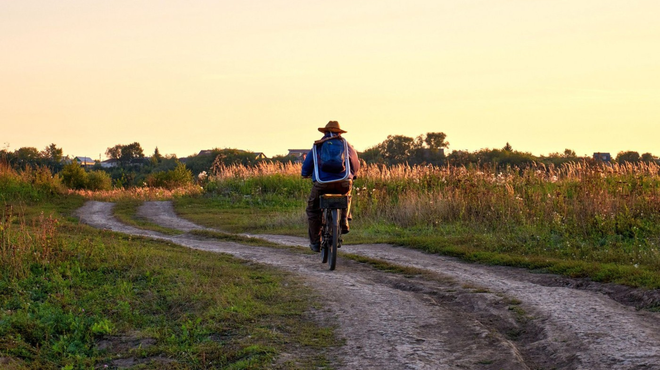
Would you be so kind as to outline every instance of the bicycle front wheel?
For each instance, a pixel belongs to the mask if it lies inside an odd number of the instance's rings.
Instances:
[[[332,237],[331,242],[328,246],[329,252],[329,269],[334,270],[336,266],[336,261],[339,238],[340,233],[339,228],[339,213],[337,209],[332,209],[331,218],[331,233]]]

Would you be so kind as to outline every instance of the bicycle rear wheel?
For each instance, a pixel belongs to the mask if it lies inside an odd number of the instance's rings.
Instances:
[[[321,244],[321,255],[322,263],[326,263],[328,260],[329,251],[330,247],[329,248],[330,243],[329,242],[330,238],[328,230],[329,224],[329,220],[327,219],[329,211],[324,209],[322,216],[322,230],[321,237],[322,235]]]
[[[337,249],[338,247],[340,231],[339,230],[339,213],[337,209],[332,209],[330,218],[331,238],[331,242],[327,246],[329,250],[329,269],[334,270],[336,266]]]

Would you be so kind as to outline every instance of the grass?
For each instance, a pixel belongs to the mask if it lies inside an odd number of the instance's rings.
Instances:
[[[424,275],[428,273],[424,270],[411,267],[401,266],[381,260],[364,256],[348,253],[350,254],[342,254],[342,257],[353,260],[357,262],[365,264],[370,266],[377,270],[378,270],[390,273],[400,274],[409,277]]]
[[[542,166],[498,171],[488,167],[478,168],[415,166],[364,166],[353,192],[353,223],[346,243],[389,243],[457,257],[476,262],[522,267],[561,274],[654,289],[660,286],[660,166],[650,164],[599,166],[582,163],[571,163],[558,168]],[[305,203],[311,184],[299,176],[299,167],[262,164],[256,167],[231,166],[223,168],[205,187],[206,195],[178,198],[175,202],[177,212],[184,217],[204,225],[232,232],[264,232],[306,236]]]
[[[297,251],[299,248],[291,246],[287,246],[279,244],[262,239],[217,231],[207,230],[193,230],[189,232],[191,234],[214,239],[222,241],[234,242],[239,243],[246,245],[251,245],[265,247],[278,248],[282,248],[286,249],[295,248]]]
[[[179,235],[184,233],[181,231],[164,227],[137,216],[137,209],[143,204],[142,200],[137,199],[123,198],[115,203],[115,207],[113,209],[113,214],[117,219],[123,223],[137,228],[159,232],[168,235]]]
[[[317,323],[310,313],[310,307],[318,307],[312,292],[298,280],[279,270],[244,262],[226,255],[192,250],[167,243],[102,231],[79,224],[69,215],[85,201],[81,196],[45,195],[34,191],[32,183],[21,181],[12,184],[17,199],[3,199],[0,221],[0,363],[3,369],[65,369],[114,368],[126,363],[141,369],[194,369],[207,368],[250,369],[273,368],[281,369],[326,368],[331,365],[326,348],[341,344],[334,336],[334,327]]]
[[[183,197],[174,199],[175,210],[178,215],[199,225],[211,228],[220,229],[229,233],[269,233],[300,236],[306,236],[306,216],[304,212],[304,200],[287,200],[288,204],[269,204],[255,205],[252,200],[241,202],[234,202],[230,199],[214,196],[199,196],[195,197]]]

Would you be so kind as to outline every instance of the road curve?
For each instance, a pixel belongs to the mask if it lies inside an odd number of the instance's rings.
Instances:
[[[168,236],[123,225],[112,216],[112,203],[89,201],[77,213],[81,221],[95,227],[165,240],[191,248],[231,254],[239,258],[275,266],[301,276],[323,299],[326,309],[317,313],[322,320],[333,320],[338,324],[337,334],[346,340],[337,353],[336,367],[348,369],[552,369],[660,369],[660,314],[638,310],[617,302],[597,289],[581,290],[559,285],[560,278],[547,275],[532,274],[520,269],[484,266],[388,245],[344,245],[340,252],[361,255],[427,271],[432,277],[409,277],[384,273],[340,257],[336,272],[329,272],[318,262],[318,256],[305,253],[306,241],[302,238],[272,235],[252,235],[273,242],[301,246],[300,250],[257,247],[205,239],[187,234]],[[176,216],[170,202],[146,202],[137,214],[161,225],[186,231],[203,228]]]

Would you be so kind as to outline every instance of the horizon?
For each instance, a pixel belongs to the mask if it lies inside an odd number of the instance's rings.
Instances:
[[[319,138],[317,128],[335,119],[348,131],[346,137],[359,152],[384,141],[388,134],[414,137],[430,132],[445,132],[452,150],[476,151],[485,148],[502,148],[508,141],[514,149],[539,156],[571,149],[581,156],[599,152],[635,151],[660,155],[656,137],[660,135],[660,51],[656,46],[660,33],[655,14],[660,13],[660,2],[649,0],[598,0],[514,2],[507,0],[418,0],[405,4],[391,0],[338,1],[329,3],[255,1],[234,3],[117,0],[112,2],[26,0],[0,3],[0,48],[11,51],[0,60],[0,149],[36,148],[40,150],[53,142],[70,155],[105,158],[105,148],[138,141],[148,154],[158,147],[162,153],[185,157],[205,149],[229,147],[265,153],[269,158],[288,148],[306,148]]]
[[[264,153],[268,159],[277,156],[286,156],[289,150],[309,150],[305,148],[287,148],[285,152],[269,155],[262,151],[230,147],[217,147],[197,150],[193,153],[186,155],[179,155],[175,153],[171,153],[163,152],[158,146],[152,150],[144,147],[140,144],[143,150],[145,159],[152,156],[156,148],[158,148],[160,155],[167,157],[172,155],[179,159],[185,158],[198,155],[201,151],[212,150],[237,150],[254,153]],[[620,151],[615,153],[603,151],[597,151],[582,154],[575,151],[576,157],[592,157],[598,153],[605,153],[610,154],[614,160],[619,153],[631,151],[636,152],[641,155],[647,153],[651,153],[656,157],[660,157],[654,153],[650,152],[644,152],[633,149]],[[95,161],[98,160],[102,161],[111,159],[104,152],[100,154],[100,158],[96,158],[92,156],[81,154],[68,153],[65,148],[58,146],[57,143],[50,143],[55,145],[63,150],[63,156],[72,158],[77,157],[86,157]],[[527,151],[520,150],[511,144],[511,146],[514,152],[529,153],[536,157],[547,157],[553,154],[557,153],[561,155],[567,149],[573,150],[571,148],[567,148],[546,153],[534,153]],[[483,150],[501,150],[506,144],[510,144],[508,141],[501,147],[482,148],[474,150],[460,149],[444,148],[445,154],[449,154],[455,151],[460,151],[477,152]],[[377,143],[361,150],[356,148],[359,153],[365,150],[374,147]],[[40,151],[45,149],[29,145],[24,147],[33,147]],[[6,148],[0,148],[0,150],[6,150],[12,152],[20,148],[13,150]],[[121,145],[127,145],[132,143],[117,143]]]

